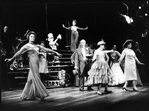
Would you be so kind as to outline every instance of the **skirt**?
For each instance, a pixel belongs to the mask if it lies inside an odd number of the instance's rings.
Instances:
[[[90,70],[88,72],[88,76],[89,74],[88,79],[87,85],[88,83],[88,85],[99,84],[107,84],[112,85],[113,83],[114,82],[112,73],[107,62],[102,62],[104,61],[98,62],[100,61],[95,61],[92,65]]]

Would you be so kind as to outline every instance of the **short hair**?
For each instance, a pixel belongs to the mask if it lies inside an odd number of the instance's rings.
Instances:
[[[30,31],[30,33],[29,31],[26,38],[29,39],[29,36],[32,34],[34,34],[36,38],[36,33],[34,31]]]
[[[81,42],[79,43],[85,42],[86,43],[85,39],[83,39],[79,41]]]
[[[77,23],[77,20],[73,19],[72,22],[75,21],[73,22]]]

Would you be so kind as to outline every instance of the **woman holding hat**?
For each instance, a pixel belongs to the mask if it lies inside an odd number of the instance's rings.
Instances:
[[[27,37],[29,41],[28,43],[27,43],[23,46],[22,46],[20,50],[16,52],[12,58],[6,59],[4,60],[8,62],[9,62],[13,60],[17,57],[21,55],[26,52],[27,52],[29,60],[29,65],[30,69],[28,75],[27,81],[24,88],[22,93],[21,95],[21,99],[24,100],[29,100],[39,98],[41,100],[45,100],[43,99],[49,95],[47,91],[46,90],[45,86],[43,84],[40,79],[39,70],[39,52],[42,51],[48,53],[52,52],[58,55],[61,55],[55,51],[52,50],[44,47],[43,46],[34,44],[34,42],[36,38],[36,33],[34,31],[30,31],[27,36]]]
[[[49,37],[45,40],[48,40],[50,48],[54,50],[57,50],[57,46],[58,46],[60,45],[56,42],[60,39],[61,39],[61,35],[59,34],[55,40],[54,39],[53,33],[49,33],[48,36]]]
[[[88,84],[92,84],[97,85],[97,94],[99,95],[103,94],[100,90],[101,86],[104,85],[105,87],[105,92],[103,93],[110,93],[112,92],[108,90],[108,84],[112,84],[113,80],[112,82],[112,77],[111,72],[109,67],[108,62],[109,57],[108,57],[107,53],[113,52],[113,50],[104,50],[105,48],[105,42],[102,40],[100,41],[96,44],[100,47],[99,48],[95,50],[92,60],[93,61],[95,61],[92,65],[90,70],[88,72],[89,77],[88,78]]]
[[[125,83],[122,89],[127,90],[128,90],[127,87],[128,81],[132,81],[133,87],[133,91],[138,91],[137,87],[136,86],[137,75],[136,64],[136,60],[138,64],[144,64],[140,62],[136,56],[134,51],[132,49],[133,44],[133,40],[129,39],[128,40],[127,39],[123,45],[124,49],[122,52],[122,54],[119,60],[120,65],[121,63],[121,62],[124,58],[125,62],[124,69]]]

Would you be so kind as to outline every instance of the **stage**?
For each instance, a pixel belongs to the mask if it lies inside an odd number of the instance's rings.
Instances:
[[[13,88],[13,90],[9,91],[1,91],[1,111],[149,111],[149,63],[149,44],[148,29],[149,25],[148,18],[148,1],[116,1],[86,0],[75,0],[71,1],[65,0],[20,0],[14,1],[16,0],[4,0],[0,3],[2,15],[1,16],[0,28],[1,40],[3,44],[3,49],[7,52],[5,57],[2,57],[2,66],[0,63],[0,69],[4,70],[0,70],[0,74],[2,82],[2,89]],[[103,95],[97,95],[96,92],[97,87],[93,87],[94,91],[86,91],[80,92],[78,86],[78,75],[73,74],[74,65],[71,61],[71,56],[74,52],[70,51],[71,39],[71,30],[66,30],[62,27],[62,23],[63,25],[70,27],[73,19],[77,20],[77,26],[83,28],[88,27],[87,31],[79,30],[79,40],[85,39],[89,47],[94,50],[98,48],[97,44],[102,38],[106,43],[106,49],[110,51],[115,44],[117,47],[117,51],[122,52],[122,47],[124,42],[128,39],[132,39],[136,42],[139,42],[140,50],[142,54],[142,58],[141,62],[145,63],[142,75],[142,82],[147,83],[142,86],[138,87],[139,92],[127,91],[122,91],[122,86],[116,87],[108,87],[114,93]],[[26,40],[26,32],[29,31],[35,31],[37,35],[37,39],[36,43],[38,44],[42,41],[44,41],[46,47],[49,47],[49,43],[47,40],[47,36],[49,33],[53,33],[55,41],[58,34],[62,34],[62,39],[58,41],[59,46],[57,51],[63,56],[56,59],[51,55],[47,56],[48,63],[49,73],[45,74],[41,74],[41,79],[50,95],[45,101],[36,100],[28,101],[23,101],[19,98],[27,79],[29,68],[29,63],[28,59],[27,54],[24,54],[23,64],[24,66],[20,68],[10,68],[11,62],[9,63],[4,62],[5,58],[12,57],[12,46],[18,46],[17,50],[26,43],[24,42],[19,46],[17,40]],[[64,88],[60,87],[59,83],[58,72],[64,69],[70,76],[70,86]],[[123,14],[130,18],[130,16],[134,20],[131,24],[126,21],[125,17],[122,16]],[[9,30],[3,32],[3,27],[7,26]],[[50,85],[56,85],[55,87],[51,87]],[[139,8],[143,8],[140,10]],[[1,62],[1,56],[0,59]]]
[[[22,91],[22,89],[15,89],[12,91],[3,91],[1,94],[1,103],[2,111],[83,111],[132,111],[149,111],[149,104],[148,106],[149,100],[149,84],[144,84],[144,86],[138,86],[138,88],[139,92],[133,92],[129,86],[130,90],[131,91],[124,91],[121,86],[117,86],[109,87],[109,89],[114,93],[103,95],[97,95],[96,92],[96,87],[93,87],[94,91],[87,91],[85,87],[85,91],[81,92],[78,87],[69,87],[61,88],[63,87],[55,88],[49,88],[47,89],[50,95],[50,96],[45,99],[45,101],[35,100],[26,101],[22,101],[19,97]],[[104,90],[104,88],[101,89]]]

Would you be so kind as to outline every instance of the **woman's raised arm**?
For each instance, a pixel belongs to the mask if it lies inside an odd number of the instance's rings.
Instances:
[[[71,29],[71,27],[65,27],[64,23],[63,25],[62,23],[63,28],[67,29]]]
[[[40,44],[39,47],[43,52],[48,53],[54,53],[59,56],[61,56],[61,54],[56,51],[53,50],[42,46]]]
[[[12,58],[6,58],[5,61],[8,62],[12,61],[13,60],[17,57],[26,52],[27,50],[27,45],[23,45],[25,46],[22,46],[20,50],[15,53]]]

